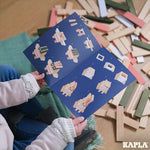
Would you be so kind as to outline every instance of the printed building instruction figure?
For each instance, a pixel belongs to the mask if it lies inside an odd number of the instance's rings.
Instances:
[[[47,75],[50,74],[48,75],[52,74],[54,76],[52,77],[58,78],[58,73],[61,68],[63,68],[62,63],[60,61],[52,62],[52,61],[50,58],[48,61],[48,64],[45,68],[46,71],[47,69]]]
[[[67,44],[65,42],[66,38],[63,32],[60,32],[58,28],[56,28],[55,35],[54,33],[53,38],[56,40],[53,42],[58,43],[59,43],[60,41],[61,45],[65,46]]]
[[[35,46],[35,48],[33,52],[32,53],[34,56],[35,54],[34,59],[36,59],[40,58],[41,61],[45,61],[45,55],[46,55],[48,51],[48,47],[47,46],[39,47],[41,46],[37,43]]]
[[[120,73],[116,74],[115,79],[116,80],[117,80],[123,84],[125,84],[128,78],[128,75],[125,73],[121,71]]]
[[[91,68],[93,67],[88,67],[86,70],[85,68],[82,74],[83,75],[90,79],[92,79],[93,78],[95,73],[95,69]]]
[[[68,51],[64,54],[68,55],[67,59],[70,60],[71,60],[72,58],[73,62],[78,63],[78,61],[79,53],[77,49],[75,49],[70,45],[69,44]]]
[[[92,102],[94,101],[94,94],[93,96],[90,92],[86,97],[75,102],[73,106],[77,112],[78,110],[79,114],[81,111],[83,113],[88,105]]]
[[[105,93],[106,95],[108,91],[111,86],[111,82],[107,80],[105,80],[103,81],[99,83],[98,82],[96,89],[99,91],[97,92],[101,92],[101,94]]]
[[[64,92],[62,94],[66,96],[71,96],[71,95],[76,88],[77,86],[77,82],[74,81],[70,83],[65,85],[61,88],[61,92]]]

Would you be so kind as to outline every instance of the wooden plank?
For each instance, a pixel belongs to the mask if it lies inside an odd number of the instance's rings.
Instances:
[[[144,57],[143,56],[139,56],[138,58],[137,56],[137,62],[138,64],[143,63],[144,63]]]
[[[145,89],[143,92],[138,105],[134,115],[137,117],[142,117],[142,114],[144,110],[146,104],[148,100],[148,98],[150,95],[150,90],[149,89]]]
[[[128,27],[130,28],[126,28],[120,31],[107,36],[105,37],[110,41],[111,41],[115,39],[120,38],[120,37],[128,35],[134,32],[135,28],[133,27]]]
[[[130,62],[131,61],[127,58],[123,60],[122,64],[127,68],[129,67]]]
[[[100,14],[99,9],[97,5],[94,0],[87,0],[88,3],[93,10],[95,15],[98,17],[100,17]]]
[[[139,19],[139,18],[128,11],[126,12],[119,10],[117,10],[117,12],[132,22],[140,27],[143,27],[145,23],[143,20]]]
[[[125,87],[123,90],[119,92],[116,96],[113,97],[111,104],[115,106],[118,106],[122,97],[123,96],[126,89]]]
[[[146,82],[142,76],[133,66],[133,65],[130,64],[128,68],[130,71],[136,78],[139,84],[144,85]]]
[[[124,139],[124,110],[123,106],[117,106],[116,119],[116,141],[123,141]]]
[[[110,43],[108,47],[108,49],[110,49],[114,55],[118,58],[123,61],[126,57],[122,55],[118,49],[112,44]]]
[[[115,16],[115,18],[120,22],[127,27],[131,27],[135,25],[134,24],[124,17],[120,15]]]
[[[150,24],[150,20],[149,22],[145,24],[141,31],[142,36],[146,38],[146,39],[150,41],[150,28],[149,30]]]
[[[122,43],[126,48],[128,52],[131,52],[132,51],[131,46],[131,41],[130,43],[126,36],[124,36],[120,38],[120,40]]]
[[[127,3],[129,8],[129,11],[136,16],[137,16],[135,8],[132,0],[126,0]]]
[[[98,0],[99,9],[100,15],[102,18],[107,16],[107,10],[105,0]]]
[[[139,121],[137,121],[129,117],[125,116],[124,117],[124,124],[128,126],[132,127],[132,128],[137,130],[139,127]],[[114,110],[109,109],[106,113],[106,117],[113,119],[116,119],[116,111]]]
[[[147,74],[150,70],[150,62],[147,63],[147,64],[143,66],[142,71]]]
[[[94,114],[94,115],[102,117],[105,117],[106,115],[107,110],[101,108],[97,110]]]
[[[150,52],[150,44],[137,40],[134,40],[132,43],[132,45],[142,48],[146,50],[149,50]]]
[[[84,9],[90,14],[94,11],[93,10],[88,3],[84,0],[77,0]]]
[[[135,31],[134,32],[135,35],[139,36],[141,31],[141,28],[140,27],[136,27]]]
[[[56,25],[57,23],[57,8],[52,8],[51,13],[49,24],[49,27],[52,27]]]
[[[119,105],[126,107],[127,104],[131,97],[133,91],[136,85],[137,81],[136,79],[135,81],[134,81],[129,85],[127,87],[124,94],[121,99]]]
[[[146,116],[150,115],[150,100],[148,100],[144,109],[142,116]]]
[[[132,46],[133,51],[131,52],[133,57],[144,56],[149,56],[150,54],[150,52],[145,49],[134,46]]]
[[[141,95],[143,87],[143,85],[138,84],[136,87],[136,88],[132,96],[131,97],[131,98],[128,104],[127,105],[126,109],[125,107],[125,112],[131,114],[133,110],[135,110],[136,107],[139,101],[139,99]]]
[[[86,18],[82,16],[80,16],[81,19],[85,24],[88,28],[93,29],[95,27],[95,23]]]
[[[147,0],[145,4],[144,5],[144,6],[140,12],[138,16],[138,18],[142,19],[143,20],[146,16],[148,13],[150,9],[150,0]]]
[[[141,116],[140,123],[139,127],[145,129],[148,123],[148,121],[149,117],[147,116],[143,116],[142,118]]]
[[[117,39],[113,40],[113,41],[115,45],[119,50],[122,54],[123,55],[127,54],[128,52],[126,48],[122,43],[120,40],[121,39]]]
[[[57,19],[57,23],[61,22],[63,19],[63,17],[62,16],[58,16]]]
[[[117,22],[113,22],[113,23],[108,25],[109,27],[109,31],[111,31],[119,27],[121,25]]]
[[[75,12],[79,15],[86,15],[87,14],[86,10],[74,9],[70,10],[64,9],[59,8],[61,9],[57,9],[57,15],[70,15]]]
[[[125,55],[130,59],[131,64],[134,65],[137,61],[138,60],[134,57],[129,53]]]
[[[65,9],[73,9],[73,2],[69,1],[68,2],[67,0]]]
[[[117,11],[115,10],[111,10],[113,11],[108,11],[107,14],[108,19],[109,18],[114,17],[118,15],[119,15]]]
[[[109,0],[105,0],[106,4],[107,5],[112,7],[115,8],[126,11],[130,10],[128,9],[130,8],[126,5],[124,5],[120,3],[114,2],[116,1]]]
[[[145,17],[144,22],[147,23],[150,21],[150,13]]]

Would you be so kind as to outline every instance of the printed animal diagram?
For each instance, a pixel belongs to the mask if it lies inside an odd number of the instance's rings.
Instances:
[[[65,46],[67,44],[65,42],[66,38],[63,32],[60,32],[58,28],[56,28],[55,35],[54,33],[53,38],[56,40],[53,42],[58,43],[59,43],[60,41],[61,45]]]
[[[69,57],[66,58],[69,60],[71,60],[72,58],[73,62],[78,63],[78,60],[79,54],[78,50],[74,48],[73,48],[70,44],[67,51],[65,54]]]
[[[66,96],[71,96],[71,95],[76,88],[77,86],[77,82],[74,81],[70,83],[63,86],[61,89],[62,94]]]
[[[51,75],[52,73],[53,77],[58,78],[58,73],[61,68],[63,68],[62,63],[60,61],[52,62],[52,61],[50,58],[48,61],[48,64],[45,68],[46,71],[47,69],[47,75]]]
[[[35,46],[35,48],[33,52],[32,53],[34,56],[35,54],[34,59],[36,59],[40,58],[41,61],[45,61],[45,55],[46,55],[48,51],[48,47],[47,46],[39,47],[41,46],[37,43]]]
[[[93,96],[90,92],[87,96],[82,99],[79,100],[74,103],[73,108],[76,108],[74,109],[80,113],[81,111],[83,113],[88,105],[92,102],[94,101],[94,94]]]

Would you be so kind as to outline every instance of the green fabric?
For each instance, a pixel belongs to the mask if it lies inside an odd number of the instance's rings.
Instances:
[[[0,60],[0,64],[6,64],[11,66],[18,70],[21,73],[19,74],[24,74],[34,71],[36,71],[30,62],[23,53],[24,50],[35,41],[38,37],[39,36],[31,37],[31,38],[26,34],[28,33],[24,32],[20,34],[3,41],[0,41],[0,54],[1,58]],[[44,86],[36,97],[39,102],[43,108],[48,108],[46,107],[52,106],[60,118],[61,117],[67,117],[71,116],[71,112],[69,110],[62,102],[53,92],[49,87],[49,92],[46,92],[44,91],[48,89],[47,85],[45,88]]]
[[[3,41],[0,41],[0,56],[1,56],[0,60],[0,64],[7,64],[17,69],[21,74],[25,74],[29,72],[31,72],[35,70],[34,68],[28,60],[23,53],[23,52],[32,42],[38,38],[38,36],[34,37],[29,37],[25,31],[24,33],[22,33],[13,37]],[[48,86],[44,86],[39,92],[36,97],[42,107],[46,109],[47,107],[52,106],[60,118],[61,117],[69,117],[71,116],[71,112],[69,110],[55,94]],[[91,150],[98,147],[101,147],[102,143],[102,139],[103,139],[99,133],[97,131],[97,138],[85,149],[87,150]],[[93,118],[93,116],[92,116],[87,119],[88,120],[88,124],[86,128],[87,129],[91,128],[94,129],[95,127],[95,121]]]

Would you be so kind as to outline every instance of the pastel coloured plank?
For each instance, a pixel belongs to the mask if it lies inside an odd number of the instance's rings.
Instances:
[[[140,27],[143,27],[145,23],[145,22],[133,14],[128,11],[126,12],[119,10],[117,10],[117,12],[132,22]]]
[[[50,18],[49,27],[52,27],[56,25],[57,23],[57,8],[52,8],[51,14]]]
[[[107,16],[107,10],[105,0],[98,0],[99,8],[100,15],[102,18]]]

